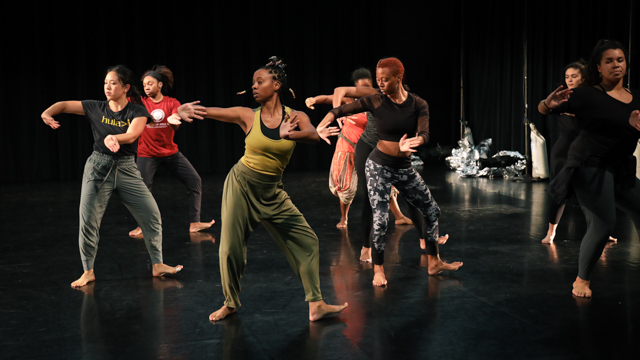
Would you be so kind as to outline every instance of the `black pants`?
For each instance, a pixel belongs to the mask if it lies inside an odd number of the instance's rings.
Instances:
[[[174,154],[166,157],[153,157],[155,158],[141,157],[137,157],[137,165],[144,182],[150,191],[152,190],[153,178],[157,169],[158,165],[162,164],[187,187],[188,213],[190,223],[200,222],[201,198],[202,191],[201,178],[186,157],[178,151]]]
[[[573,188],[585,215],[587,222],[587,231],[581,243],[579,259],[579,277],[584,280],[590,280],[590,276],[607,243],[609,235],[613,232],[616,220],[616,207],[620,208],[632,217],[638,232],[640,223],[639,219],[640,211],[640,181],[636,179],[634,188],[626,191],[615,189],[614,176],[610,171],[593,167],[582,167],[577,170],[572,182]]]

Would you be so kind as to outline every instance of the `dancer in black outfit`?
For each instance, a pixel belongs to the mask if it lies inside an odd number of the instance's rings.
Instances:
[[[622,85],[627,69],[627,55],[622,45],[616,41],[602,40],[596,45],[589,63],[589,86],[563,90],[560,86],[538,105],[538,110],[545,115],[553,112],[574,114],[582,130],[570,147],[566,164],[550,184],[549,192],[559,202],[567,197],[569,186],[573,189],[584,212],[587,222],[587,231],[581,243],[579,259],[579,273],[573,285],[572,293],[579,297],[592,297],[590,282],[592,272],[614,227],[616,219],[616,204],[635,217],[640,213],[640,183],[635,176],[636,167],[633,155],[640,133],[640,100]]]
[[[367,160],[365,169],[370,203],[373,210],[373,225],[371,235],[372,243],[375,248],[371,253],[374,266],[374,286],[383,286],[387,284],[383,266],[384,258],[385,238],[388,222],[389,201],[392,185],[396,187],[407,201],[419,209],[427,221],[426,238],[426,249],[429,260],[428,270],[431,275],[446,270],[458,270],[462,262],[446,263],[439,259],[438,242],[439,235],[438,222],[440,210],[424,181],[411,165],[410,155],[416,147],[424,145],[429,140],[429,109],[426,101],[413,94],[406,91],[402,85],[405,70],[402,64],[397,58],[387,58],[379,61],[376,71],[376,79],[382,94],[374,94],[363,97],[352,103],[333,109],[318,126],[319,131],[338,118],[347,115],[367,111],[371,112],[375,118],[379,141]],[[361,94],[347,94],[353,97],[361,97]]]

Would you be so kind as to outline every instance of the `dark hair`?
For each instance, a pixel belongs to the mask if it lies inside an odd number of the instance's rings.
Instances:
[[[148,76],[152,76],[158,80],[158,82],[162,82],[166,87],[161,88],[161,93],[166,94],[168,90],[172,89],[174,84],[174,77],[172,71],[167,67],[163,65],[154,65],[151,70],[145,72],[141,79],[144,83],[144,78]]]
[[[625,59],[627,63],[627,70],[629,65],[628,60],[628,54],[626,50],[620,42],[613,40],[606,40],[604,39],[597,42],[589,61],[589,73],[587,77],[590,85],[596,85],[600,83],[600,77],[601,75],[598,71],[598,66],[602,59],[602,55],[605,51],[613,49],[614,50],[619,49],[623,52]]]
[[[571,63],[565,66],[562,70],[563,84],[567,87],[565,77],[566,71],[569,69],[577,69],[580,73],[582,78],[581,82],[579,86],[587,85],[588,81],[588,69],[586,61],[583,59],[579,59],[579,60]]]
[[[273,56],[268,59],[271,61],[264,66],[259,69],[264,69],[269,71],[269,74],[271,74],[274,81],[278,81],[281,83],[281,87],[277,91],[279,98],[280,96],[281,101],[286,90],[290,90],[295,99],[295,95],[292,89],[288,88],[287,81],[287,75],[284,69],[285,65],[281,57]]]
[[[142,105],[142,102],[140,94],[134,84],[134,79],[133,72],[123,65],[117,65],[107,69],[105,76],[110,72],[115,72],[118,76],[119,80],[123,86],[130,85],[130,89],[127,93],[127,97],[129,98],[131,102]]]
[[[358,81],[362,79],[367,79],[371,81],[373,81],[372,75],[370,71],[367,69],[363,67],[357,69],[352,73],[351,77],[354,84]]]

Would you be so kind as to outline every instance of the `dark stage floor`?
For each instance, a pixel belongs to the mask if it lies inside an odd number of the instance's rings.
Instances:
[[[331,303],[349,302],[349,307],[338,317],[310,324],[303,290],[282,254],[262,227],[250,237],[247,268],[243,279],[242,306],[237,315],[213,325],[207,316],[222,305],[218,260],[219,223],[205,233],[189,235],[183,185],[169,175],[157,175],[154,190],[164,221],[164,257],[167,264],[183,264],[186,268],[174,278],[152,278],[144,242],[126,236],[136,225],[124,206],[114,196],[103,221],[101,242],[96,265],[97,282],[77,291],[68,285],[82,273],[77,241],[80,182],[57,182],[1,186],[0,268],[5,278],[0,283],[0,359],[471,359],[637,359],[640,347],[640,245],[635,227],[627,215],[620,213],[615,234],[620,242],[608,245],[592,278],[593,300],[578,299],[571,296],[571,285],[577,274],[577,259],[585,220],[579,208],[568,206],[554,245],[547,246],[540,243],[547,229],[545,183],[525,184],[496,179],[459,179],[456,174],[439,166],[421,170],[442,210],[441,231],[450,235],[450,241],[440,248],[443,260],[465,262],[458,272],[429,277],[414,226],[391,227],[385,267],[389,284],[386,289],[372,287],[372,267],[358,262],[361,240],[358,204],[353,207],[348,233],[334,228],[339,219],[338,200],[329,193],[327,173],[286,173],[285,187],[320,238],[320,272],[323,295]],[[204,176],[203,220],[219,218],[223,176]]]

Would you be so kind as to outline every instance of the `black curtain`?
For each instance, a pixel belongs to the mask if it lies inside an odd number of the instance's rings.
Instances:
[[[306,110],[305,97],[331,92],[335,86],[350,84],[350,72],[361,66],[374,70],[379,58],[395,55],[405,63],[407,85],[431,105],[431,146],[455,146],[459,136],[461,60],[465,80],[465,111],[476,139],[493,138],[493,150],[517,150],[524,153],[523,51],[525,35],[528,42],[530,117],[545,134],[553,131],[552,120],[539,117],[534,107],[561,79],[561,66],[580,57],[588,58],[590,49],[601,36],[628,43],[631,0],[618,1],[614,11],[595,1],[510,1],[478,2],[455,0],[445,2],[399,3],[356,0],[336,7],[323,3],[321,8],[308,9],[308,4],[260,3],[246,2],[221,5],[211,1],[193,7],[179,2],[168,7],[133,2],[119,3],[87,3],[77,6],[25,1],[0,15],[4,39],[0,67],[5,71],[0,86],[0,111],[3,123],[0,147],[6,159],[0,169],[0,183],[76,179],[81,178],[84,162],[93,149],[90,126],[82,116],[59,115],[62,128],[55,131],[43,125],[39,114],[54,102],[64,100],[103,99],[102,83],[107,67],[123,63],[140,75],[156,63],[171,67],[177,79],[172,95],[182,102],[197,100],[208,106],[256,106],[249,95],[239,96],[234,93],[249,87],[252,73],[273,55],[283,56],[296,98],[285,97],[285,105],[305,111],[316,125],[329,109],[328,105]],[[242,156],[244,135],[238,126],[207,120],[181,126],[175,141],[201,174],[226,172]],[[323,144],[298,146],[289,166],[290,171],[328,169],[334,147]]]

